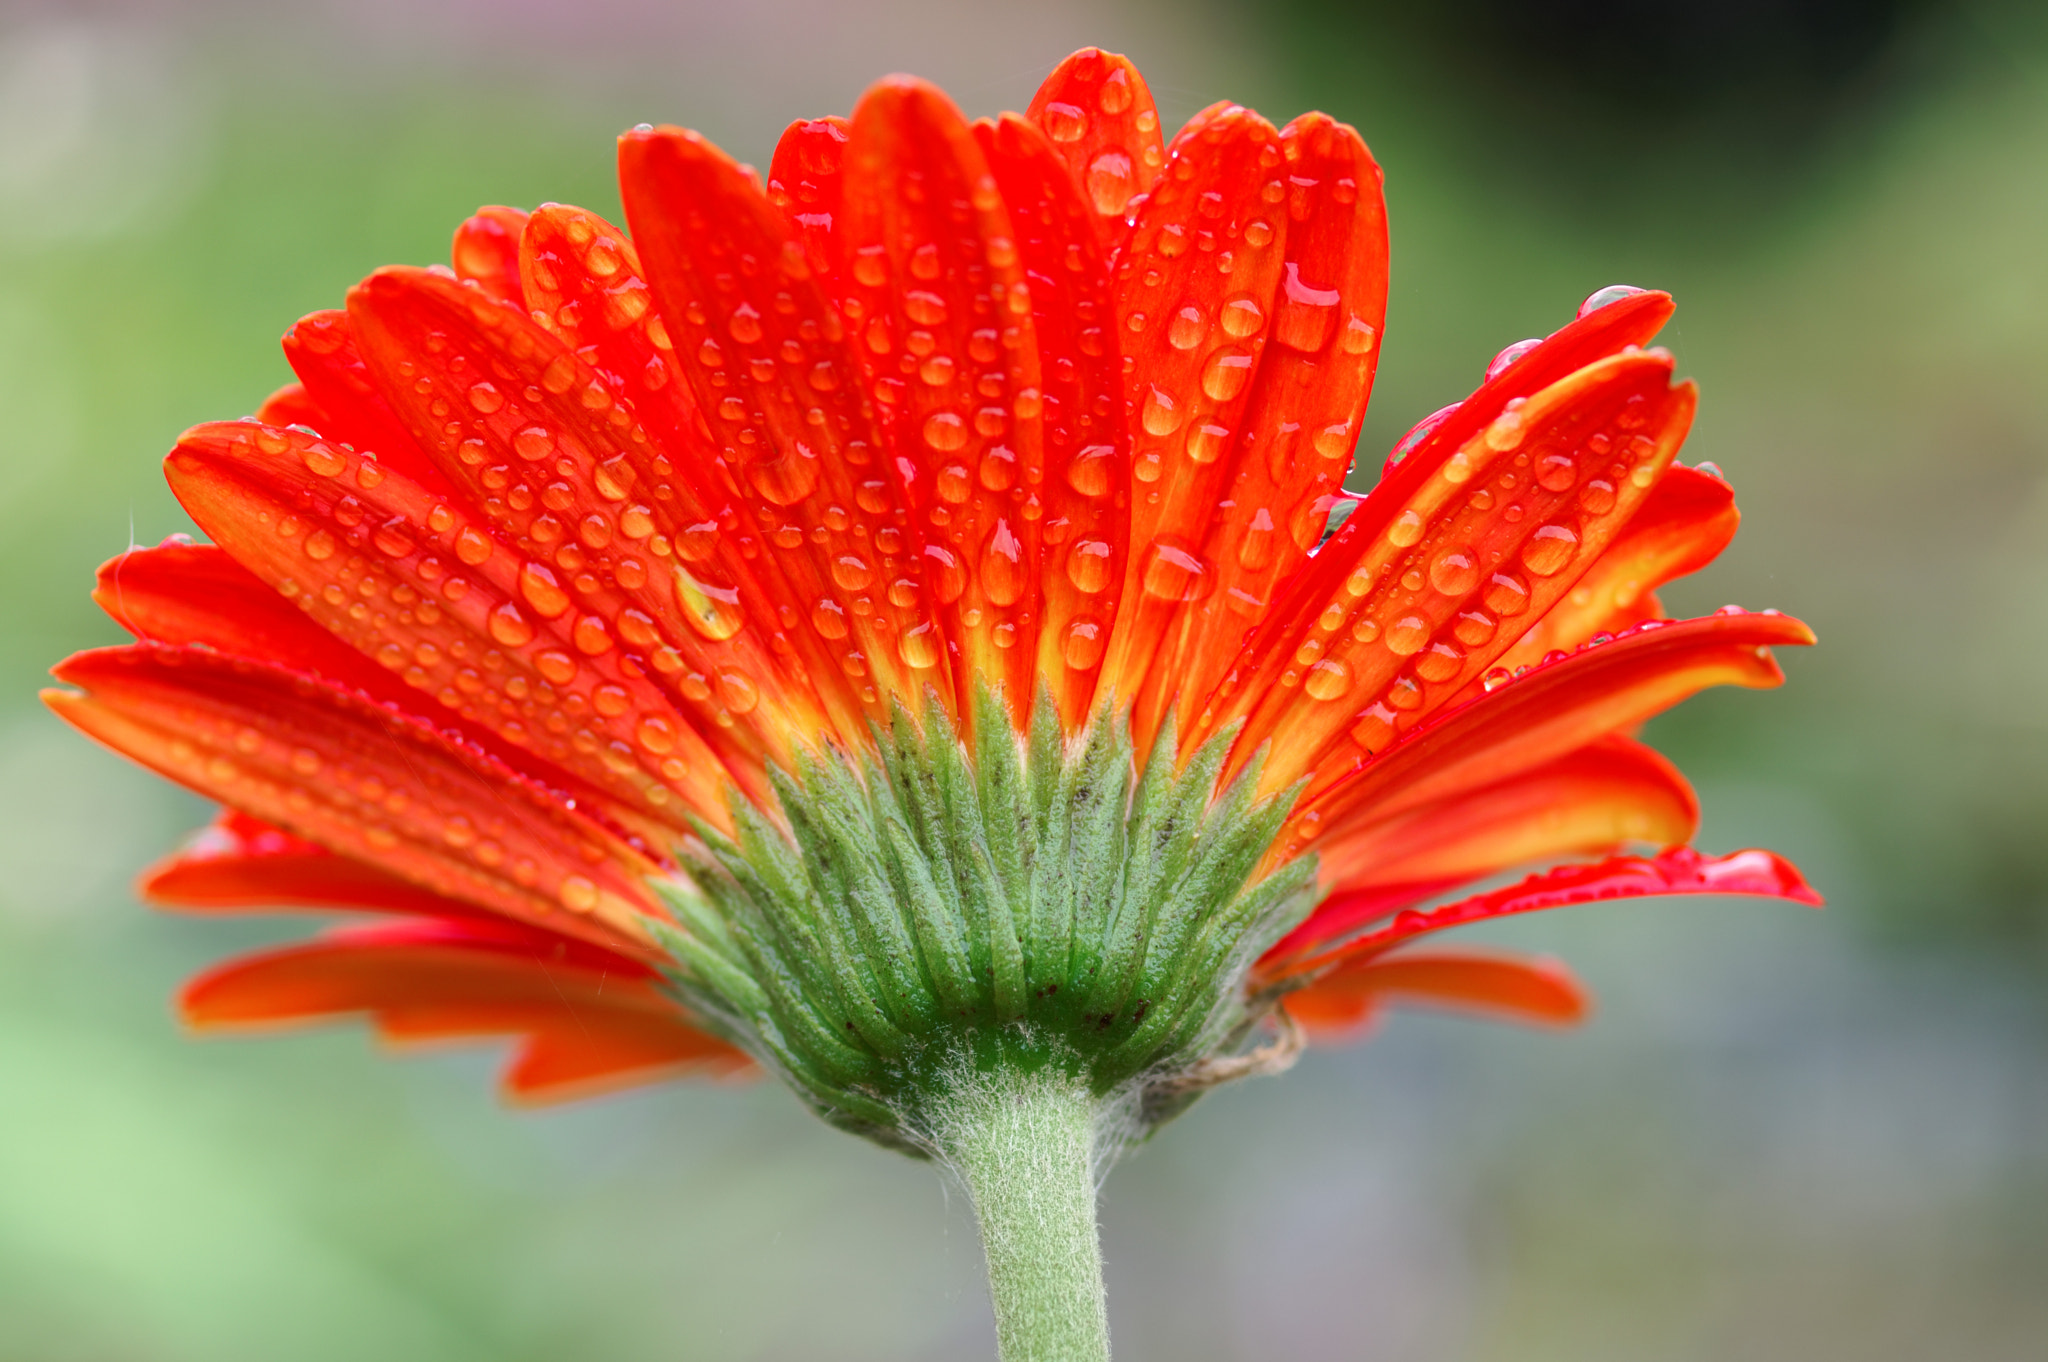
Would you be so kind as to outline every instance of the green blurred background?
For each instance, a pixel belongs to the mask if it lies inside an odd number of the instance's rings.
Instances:
[[[926,1169],[827,1132],[772,1087],[676,1087],[538,1115],[499,1108],[481,1052],[385,1058],[356,1030],[274,1040],[193,1042],[166,1005],[183,975],[280,929],[159,919],[133,905],[128,879],[206,811],[60,729],[31,699],[47,665],[116,636],[85,596],[98,560],[187,527],[156,466],[186,424],[247,411],[288,375],[274,338],[380,262],[443,260],[449,229],[479,203],[573,200],[615,215],[611,137],[638,120],[686,122],[762,162],[788,119],[846,109],[868,80],[895,69],[939,79],[973,115],[1018,106],[1065,51],[1090,42],[1133,54],[1173,123],[1221,96],[1284,118],[1313,105],[1358,124],[1386,167],[1396,261],[1385,358],[1354,485],[1413,419],[1469,391],[1495,349],[1562,324],[1585,293],[1616,280],[1673,289],[1681,309],[1666,338],[1706,395],[1689,454],[1727,470],[1749,519],[1722,562],[1667,594],[1686,613],[1734,600],[1802,614],[1823,637],[1778,694],[1710,693],[1652,730],[1700,784],[1710,849],[1766,842],[1798,858],[1832,900],[1828,913],[1735,899],[1596,906],[1502,926],[1487,936],[1562,952],[1600,992],[1600,1014],[1571,1037],[1402,1016],[1370,1043],[1216,1095],[1116,1172],[1105,1199],[1112,1319],[1120,1358],[1635,1362],[1645,1359],[2039,1359],[2048,1341],[2048,28],[2027,5],[1805,0],[1210,4],[413,0],[0,5],[0,1362],[982,1358],[993,1352],[972,1220]]]

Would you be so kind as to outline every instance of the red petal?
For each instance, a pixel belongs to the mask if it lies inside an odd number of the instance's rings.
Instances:
[[[520,243],[529,215],[522,210],[501,206],[485,206],[456,229],[452,243],[451,262],[458,278],[476,285],[493,300],[526,307],[520,268]]]
[[[1132,198],[1152,191],[1165,163],[1159,119],[1149,88],[1135,66],[1124,56],[1089,47],[1071,54],[1049,75],[1034,96],[1026,116],[1044,131],[1063,162],[1074,187],[1111,232],[1117,232]]]
[[[530,936],[486,932],[471,924],[409,922],[338,932],[318,940],[229,962],[188,984],[180,1001],[188,1022],[202,1029],[246,1028],[368,1014],[385,1037],[408,1042],[512,1035],[523,1041],[504,1081],[509,1095],[543,1101],[586,1095],[595,1089],[655,1081],[694,1070],[731,1074],[751,1067],[745,1056],[696,1027],[678,1005],[661,993],[644,970],[619,960],[588,956]]]
[[[383,466],[435,488],[443,485],[441,474],[377,388],[364,363],[348,313],[337,310],[315,312],[301,319],[283,339],[283,348],[291,366],[326,419],[312,428],[327,437],[373,455]]]
[[[654,819],[686,827],[681,802],[719,819],[724,805],[720,763],[640,660],[616,647],[599,611],[617,610],[598,582],[583,592],[577,579],[527,559],[490,526],[472,522],[466,502],[440,499],[403,476],[299,432],[232,422],[189,431],[165,464],[174,493],[221,547],[304,610],[307,618],[474,724]],[[595,554],[591,566],[611,566]]]
[[[1021,713],[1034,689],[1040,597],[1039,562],[1044,506],[1035,490],[1047,479],[1041,370],[1031,293],[1011,216],[979,142],[957,108],[933,86],[901,76],[882,82],[865,94],[853,113],[844,184],[842,311],[861,327],[859,354],[907,486],[924,556],[947,571],[928,575],[953,672],[958,713],[969,714],[975,679],[1001,685]]]
[[[316,429],[331,422],[331,418],[309,395],[303,384],[294,382],[283,386],[272,393],[258,408],[255,418],[266,424],[280,426],[307,425]]]
[[[845,256],[838,236],[842,230],[844,157],[851,124],[844,118],[832,116],[814,120],[799,120],[788,126],[778,144],[771,163],[767,192],[769,201],[783,212],[805,246],[813,274],[835,279]]]
[[[1282,1006],[1315,1040],[1341,1040],[1355,1035],[1370,1024],[1382,1004],[1437,1006],[1534,1024],[1571,1025],[1585,1018],[1589,999],[1563,964],[1547,958],[1532,959],[1492,954],[1442,952],[1408,954],[1362,961],[1335,969],[1308,987],[1286,995]]]
[[[1408,941],[1453,927],[1499,917],[1599,901],[1670,894],[1715,894],[1781,897],[1819,907],[1821,900],[1791,863],[1765,850],[1747,850],[1709,858],[1690,848],[1677,848],[1652,857],[1618,856],[1593,864],[1573,865],[1534,875],[1515,885],[1476,895],[1433,910],[1399,912],[1390,924],[1307,958],[1269,959],[1260,968],[1269,977],[1286,977],[1324,968],[1334,963],[1375,958]]]
[[[1637,724],[1709,686],[1728,683],[1753,688],[1774,687],[1784,679],[1768,650],[1771,645],[1812,643],[1812,633],[1796,619],[1769,613],[1728,615],[1646,625],[1609,643],[1593,646],[1541,666],[1415,728],[1380,756],[1349,770],[1317,775],[1328,784],[1295,819],[1295,839],[1319,826],[1336,828],[1351,818],[1381,818],[1504,780]]]
[[[1696,400],[1691,384],[1670,386],[1671,358],[1660,351],[1633,351],[1597,362],[1544,389],[1462,445],[1377,538],[1353,543],[1348,572],[1313,616],[1295,615],[1295,633],[1263,626],[1243,650],[1226,681],[1226,696],[1202,730],[1243,714],[1248,717],[1237,761],[1270,738],[1276,746],[1265,779],[1276,788],[1307,772],[1381,751],[1484,672],[1518,635],[1512,620],[1540,616],[1589,569],[1645,497],[1685,436]],[[1320,552],[1309,575],[1320,573],[1338,547],[1335,540]]]
[[[1141,730],[1161,705],[1177,698],[1181,731],[1188,732],[1251,627],[1320,541],[1351,457],[1376,366],[1386,298],[1387,237],[1380,171],[1354,130],[1318,114],[1291,123],[1280,136],[1286,160],[1285,201],[1264,206],[1288,219],[1282,281],[1261,331],[1273,340],[1260,359],[1241,430],[1184,428],[1185,450],[1191,457],[1202,439],[1216,461],[1207,471],[1229,490],[1215,505],[1186,506],[1170,532],[1198,547],[1208,594],[1181,604],[1152,655],[1147,690],[1138,696]],[[1168,346],[1201,353],[1228,344],[1249,299],[1228,299],[1217,317],[1183,302],[1167,324]]]
[[[745,505],[741,524],[766,526],[774,551],[759,553],[763,572],[778,574],[770,602],[849,742],[866,741],[862,712],[881,715],[889,692],[916,697],[928,682],[951,694],[950,673],[928,600],[927,576],[943,585],[944,574],[919,563],[904,506],[902,480],[913,469],[887,459],[870,418],[839,314],[824,298],[802,245],[747,172],[695,134],[671,127],[621,138],[621,175],[628,220],[682,368]]]
[[[217,801],[450,898],[626,951],[649,952],[640,918],[651,910],[642,880],[655,866],[570,804],[459,739],[304,674],[198,649],[144,644],[77,654],[54,669],[57,678],[86,692],[47,690],[43,698],[60,716],[117,751]]]
[[[476,905],[446,897],[353,857],[342,855],[236,810],[227,810],[174,853],[144,871],[137,884],[141,896],[158,907],[205,914],[268,911],[288,907],[403,913],[441,917],[470,917],[479,913]]]
[[[1617,633],[1647,619],[1663,617],[1652,592],[1665,583],[1706,566],[1729,544],[1741,520],[1729,484],[1696,469],[1673,465],[1665,473],[1627,527],[1567,596],[1559,601],[1496,665],[1511,668],[1537,663],[1549,651],[1574,649],[1600,633]]]
[[[1139,209],[1132,234],[1117,260],[1118,311],[1133,388],[1128,395],[1132,445],[1131,553],[1123,601],[1101,680],[1123,700],[1140,703],[1135,735],[1143,748],[1156,720],[1159,693],[1172,684],[1167,665],[1154,669],[1154,655],[1188,602],[1204,600],[1218,587],[1216,566],[1203,558],[1209,525],[1236,472],[1235,442],[1254,396],[1253,377],[1278,327],[1290,218],[1286,210],[1285,155],[1278,133],[1258,115],[1233,105],[1198,130],[1175,137],[1170,171]],[[1190,308],[1201,323],[1197,330],[1182,314]]]
[[[977,134],[1011,212],[1023,269],[1028,279],[1041,376],[1045,476],[1037,489],[1018,488],[1012,471],[996,464],[993,490],[1041,498],[1039,579],[1043,602],[1035,668],[1061,705],[1063,721],[1073,730],[1087,723],[1095,679],[1119,604],[1126,571],[1129,450],[1111,284],[1090,208],[1081,202],[1051,144],[1034,124],[1006,113],[998,123],[977,125]]]

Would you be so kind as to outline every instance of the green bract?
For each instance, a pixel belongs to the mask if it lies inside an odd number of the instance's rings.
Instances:
[[[1019,743],[998,695],[978,691],[974,743],[965,743],[934,696],[915,717],[899,705],[870,750],[805,752],[794,771],[772,770],[779,818],[734,795],[735,838],[704,827],[682,854],[689,875],[659,885],[677,923],[659,930],[674,960],[672,987],[708,1023],[782,1073],[825,1119],[885,1144],[927,1152],[932,1140],[921,1107],[974,1072],[1058,1070],[1129,1114],[1139,1135],[1179,1112],[1201,1085],[1188,1079],[1198,1065],[1241,1048],[1271,1003],[1246,996],[1247,967],[1304,917],[1315,899],[1312,855],[1255,877],[1300,788],[1258,798],[1258,758],[1219,791],[1216,778],[1237,730],[1226,730],[1181,760],[1171,719],[1141,764],[1123,718],[1107,703],[1080,734],[1065,733],[1049,694],[1041,692],[1028,742]]]

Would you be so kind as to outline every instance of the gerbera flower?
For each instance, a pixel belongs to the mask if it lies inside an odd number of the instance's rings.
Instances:
[[[830,1121],[957,1167],[981,1213],[1006,1357],[1104,1354],[1091,1169],[1223,1080],[1284,1065],[1302,1037],[1354,1032],[1386,1003],[1427,1002],[1555,1023],[1578,1017],[1582,995],[1556,963],[1418,944],[1447,926],[1593,899],[1690,892],[1814,895],[1771,853],[1697,854],[1691,789],[1633,730],[1706,685],[1777,685],[1771,646],[1812,641],[1804,625],[1772,612],[1667,620],[1653,591],[1717,555],[1738,517],[1718,473],[1675,463],[1696,399],[1652,340],[1673,307],[1662,292],[1603,289],[1554,335],[1503,350],[1474,394],[1416,426],[1363,500],[1342,491],[1380,350],[1388,250],[1379,168],[1353,129],[1314,113],[1279,129],[1240,105],[1212,105],[1165,144],[1151,95],[1127,60],[1088,49],[1062,63],[1025,113],[972,124],[932,85],[892,77],[843,118],[794,123],[762,180],[691,131],[641,126],[620,140],[627,231],[577,207],[486,208],[456,230],[452,267],[381,269],[284,339],[296,378],[247,419],[194,427],[166,460],[170,485],[212,544],[173,541],[108,562],[96,598],[137,640],[65,660],[48,703],[87,734],[224,805],[221,819],[142,882],[153,903],[207,914],[291,906],[359,912],[369,920],[224,965],[188,986],[184,1013],[205,1029],[367,1015],[386,1037],[516,1036],[508,1090],[539,1101],[680,1073],[769,1069]],[[1563,863],[1500,888],[1503,870]]]

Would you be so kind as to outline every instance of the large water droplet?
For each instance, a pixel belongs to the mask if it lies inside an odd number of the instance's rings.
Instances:
[[[1251,375],[1256,362],[1253,355],[1233,349],[1222,349],[1212,355],[1204,366],[1201,382],[1204,393],[1214,401],[1228,401],[1243,391]]]
[[[1511,617],[1523,613],[1529,605],[1529,588],[1521,578],[1510,572],[1498,572],[1489,578],[1482,596],[1484,606],[1497,615]]]
[[[1479,568],[1475,554],[1468,547],[1456,546],[1445,550],[1434,559],[1429,570],[1429,582],[1438,592],[1448,595],[1461,596],[1469,592],[1478,582]]]
[[[1332,701],[1342,698],[1351,688],[1351,677],[1349,669],[1341,660],[1326,657],[1311,666],[1303,682],[1303,688],[1310,697],[1319,701]]]
[[[1268,509],[1260,506],[1254,513],[1239,542],[1237,556],[1240,566],[1249,571],[1260,571],[1270,566],[1275,554],[1277,527]]]
[[[1195,349],[1206,336],[1208,328],[1207,320],[1201,307],[1193,303],[1186,303],[1173,313],[1168,326],[1168,341],[1173,348],[1184,351]]]
[[[1302,353],[1312,354],[1320,352],[1326,344],[1333,329],[1341,296],[1340,290],[1315,288],[1301,279],[1297,262],[1290,261],[1284,266],[1283,295],[1275,321],[1274,338],[1279,344]]]
[[[1566,526],[1554,524],[1541,527],[1531,535],[1522,548],[1521,559],[1530,572],[1540,577],[1549,577],[1561,571],[1575,556],[1579,541],[1576,533]]]
[[[1386,531],[1388,541],[1396,547],[1410,547],[1421,539],[1424,528],[1424,522],[1420,514],[1412,508],[1401,512]]]
[[[346,466],[346,457],[329,445],[317,441],[306,446],[302,454],[303,461],[309,470],[318,476],[331,477],[338,475]]]
[[[495,413],[504,405],[504,397],[492,383],[480,382],[471,387],[468,394],[469,401],[474,409],[483,414]]]
[[[1134,188],[1133,169],[1130,157],[1125,151],[1111,149],[1099,153],[1090,164],[1086,176],[1086,186],[1093,205],[1099,214],[1109,217],[1120,216],[1125,210]]]
[[[1578,469],[1575,461],[1569,454],[1553,452],[1544,456],[1537,461],[1535,475],[1538,485],[1551,492],[1562,492],[1570,490],[1576,484]]]
[[[1010,528],[1006,520],[999,519],[983,548],[980,563],[980,582],[991,603],[1002,606],[1012,605],[1023,596],[1030,579],[1024,563],[1023,544]]]
[[[1239,296],[1225,303],[1219,314],[1219,325],[1225,334],[1234,339],[1244,339],[1257,333],[1264,321],[1263,312],[1257,303],[1249,296]]]
[[[1087,113],[1078,106],[1064,102],[1050,102],[1041,112],[1040,121],[1049,139],[1056,143],[1071,143],[1081,140],[1087,133]]]
[[[1164,436],[1170,434],[1179,427],[1186,414],[1172,396],[1157,386],[1151,386],[1148,391],[1141,410],[1141,423],[1148,433],[1157,436]]]
[[[729,319],[728,331],[734,341],[744,344],[756,342],[762,337],[762,326],[759,313],[751,304],[742,303],[734,309]]]
[[[961,448],[968,439],[967,423],[956,413],[944,410],[930,415],[923,424],[922,431],[925,441],[932,449],[942,452],[950,452]]]
[[[410,527],[403,516],[394,516],[381,524],[373,534],[372,541],[378,551],[390,557],[397,558],[403,557],[413,552],[415,546]]]
[[[552,619],[567,611],[571,601],[549,568],[535,562],[525,562],[520,568],[519,585],[521,595],[542,618]]]
[[[1491,381],[1517,362],[1541,346],[1543,342],[1541,338],[1530,338],[1515,343],[1499,351],[1485,371],[1484,380]]]
[[[721,641],[731,637],[739,631],[744,622],[736,590],[712,585],[701,581],[682,566],[674,568],[678,603],[686,620],[696,633],[711,641]]]
[[[927,620],[906,630],[897,639],[897,654],[906,665],[919,670],[929,669],[936,666],[942,657],[942,648],[937,627]]]
[[[303,550],[307,557],[317,562],[327,560],[333,557],[338,547],[337,539],[325,529],[319,529],[310,534],[304,543]]]
[[[1410,614],[1398,619],[1386,629],[1384,642],[1386,647],[1396,655],[1407,656],[1419,652],[1428,641],[1430,630],[1429,622],[1421,616]]]
[[[1102,539],[1084,538],[1075,541],[1068,550],[1065,569],[1068,579],[1076,589],[1086,594],[1099,594],[1110,585],[1113,546]]]
[[[1077,493],[1092,498],[1102,497],[1110,491],[1116,449],[1111,444],[1088,445],[1077,451],[1068,464],[1065,476],[1069,486]]]
[[[489,614],[487,624],[488,632],[495,641],[506,647],[521,647],[532,639],[534,631],[512,602],[507,601],[501,604]]]
[[[874,575],[872,568],[865,559],[852,552],[842,552],[834,557],[831,564],[831,573],[837,585],[846,590],[853,591],[863,589],[872,583]]]
[[[1141,580],[1144,591],[1155,598],[1170,601],[1191,601],[1203,598],[1214,588],[1215,580],[1209,564],[1190,546],[1173,536],[1162,536],[1152,541],[1146,551],[1146,561]]]
[[[564,878],[557,893],[564,906],[574,912],[587,913],[594,911],[600,903],[599,891],[591,881],[583,877],[574,875]]]
[[[1106,642],[1102,626],[1093,620],[1077,619],[1070,624],[1062,644],[1062,656],[1068,668],[1078,671],[1084,671],[1094,667],[1100,662]]]
[[[1597,290],[1586,298],[1578,311],[1577,316],[1583,318],[1598,310],[1628,297],[1645,292],[1642,288],[1628,285],[1610,285]]]

